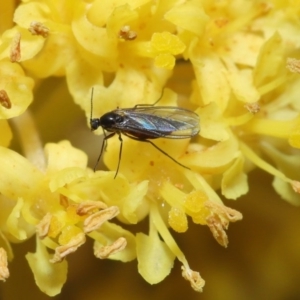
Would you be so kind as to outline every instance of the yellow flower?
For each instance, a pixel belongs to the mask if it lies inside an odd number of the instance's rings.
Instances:
[[[182,274],[196,291],[202,291],[204,281],[198,272],[191,269],[171,232],[186,233],[190,222],[208,227],[216,241],[224,247],[228,246],[227,230],[230,223],[243,219],[241,213],[224,205],[223,199],[235,200],[249,192],[248,173],[256,167],[260,168],[274,176],[273,187],[282,198],[295,205],[300,205],[299,163],[300,159],[299,46],[300,27],[296,21],[299,14],[299,5],[291,0],[287,6],[277,1],[153,1],[147,0],[125,1],[96,0],[86,1],[23,1],[15,10],[13,20],[16,25],[11,28],[1,25],[3,32],[0,41],[0,128],[2,129],[0,154],[1,234],[2,243],[1,258],[1,280],[8,277],[7,261],[13,258],[10,242],[22,242],[36,234],[36,253],[28,253],[26,257],[39,289],[51,296],[58,294],[66,280],[67,268],[66,256],[85,243],[87,236],[94,240],[94,255],[101,259],[108,258],[125,262],[137,259],[139,273],[150,284],[161,282],[171,271],[176,257],[182,264]],[[117,108],[129,108],[139,104],[153,104],[163,94],[158,106],[179,106],[196,112],[200,117],[200,133],[191,139],[158,139],[153,142],[162,152],[148,143],[119,136],[108,140],[108,148],[103,157],[104,164],[110,171],[92,171],[87,165],[87,154],[73,147],[68,140],[42,145],[38,132],[60,131],[76,119],[69,107],[62,109],[63,98],[60,89],[64,78],[75,103],[84,111],[87,122]],[[13,135],[6,119],[15,118],[12,123],[18,135],[24,156],[9,148]],[[131,233],[128,229],[146,219],[150,222],[148,232]],[[61,77],[56,81],[61,85],[52,91],[45,89],[52,76]],[[119,157],[121,158],[119,174],[114,179]],[[28,109],[34,94],[36,98],[32,110]],[[188,168],[179,167],[170,157]],[[49,120],[53,120],[54,127],[49,126]],[[119,226],[113,221],[118,218]],[[37,90],[33,91],[34,82]]]
[[[58,293],[66,279],[67,265],[65,261],[61,264],[53,264],[62,261],[65,256],[73,252],[86,241],[85,235],[90,235],[95,241],[95,245],[103,252],[104,250],[99,246],[117,242],[123,245],[127,243],[128,248],[115,258],[125,261],[135,258],[135,254],[130,244],[135,242],[133,236],[115,224],[102,224],[115,217],[119,212],[118,206],[110,206],[94,199],[100,196],[95,192],[112,174],[94,173],[90,170],[86,170],[87,157],[84,153],[72,147],[69,142],[64,141],[57,144],[47,144],[45,149],[46,157],[48,164],[44,173],[28,162],[25,158],[6,148],[1,147],[1,162],[3,169],[1,176],[2,206],[6,204],[7,209],[2,211],[2,230],[4,242],[11,241],[24,241],[37,233],[37,249],[35,254],[29,253],[26,257],[33,272],[38,286],[49,295],[54,295]],[[46,247],[55,250],[53,258],[46,252]],[[55,281],[49,276],[49,272],[53,274],[60,274]],[[106,249],[106,255],[113,254],[115,249]],[[96,232],[101,225],[104,233]],[[117,241],[119,235],[124,238]]]

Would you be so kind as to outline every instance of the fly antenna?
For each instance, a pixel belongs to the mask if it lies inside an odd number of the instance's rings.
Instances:
[[[90,119],[90,123],[92,119],[93,107],[93,97],[94,87],[92,87],[91,94],[91,106]]]
[[[161,92],[161,94],[159,98],[151,105],[154,106],[162,99],[164,94],[165,88],[163,88]]]

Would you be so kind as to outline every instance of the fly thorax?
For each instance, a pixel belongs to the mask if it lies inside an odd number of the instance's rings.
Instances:
[[[100,122],[102,127],[107,130],[111,129],[115,127],[119,124],[123,122],[124,118],[124,117],[114,112],[110,112],[105,114],[100,118]]]

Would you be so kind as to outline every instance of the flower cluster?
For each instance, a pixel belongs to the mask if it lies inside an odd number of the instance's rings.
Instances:
[[[66,256],[75,251],[89,238],[94,239],[94,255],[101,259],[107,258],[126,262],[137,259],[139,273],[150,284],[161,282],[170,272],[176,257],[182,264],[182,274],[196,291],[202,291],[204,281],[198,272],[192,270],[171,233],[188,231],[188,221],[207,226],[218,243],[224,247],[228,245],[227,231],[230,222],[242,220],[242,213],[224,205],[221,197],[234,200],[249,192],[247,173],[257,166],[274,176],[273,184],[275,191],[291,204],[300,205],[300,114],[299,88],[300,80],[299,4],[294,1],[229,0],[219,1],[138,0],[134,1],[87,0],[45,1],[24,0],[14,9],[14,1],[5,1],[7,15],[15,9],[12,19],[2,19],[0,26],[0,128],[0,193],[1,219],[0,278],[4,280],[9,277],[8,263],[13,257],[11,243],[24,241],[36,235],[36,252],[27,254],[26,258],[39,288],[51,297],[58,294],[66,280],[68,266]],[[125,138],[119,175],[114,179],[120,144],[118,137],[111,139],[103,160],[109,171],[94,171],[87,167],[87,154],[73,147],[67,140],[43,146],[35,122],[37,115],[28,109],[36,95],[34,88],[52,76],[64,78],[75,103],[80,106],[89,120],[91,112],[90,100],[93,87],[94,115],[99,116],[118,107],[132,107],[137,104],[152,104],[165,89],[159,105],[183,107],[196,112],[200,117],[201,132],[192,139],[173,140],[159,139],[154,143],[190,170],[182,168],[149,144]],[[136,224],[147,217],[149,221],[149,232],[133,234],[112,220],[117,218],[120,224]],[[22,156],[9,146],[14,135],[18,137],[23,150]],[[164,87],[169,79],[178,81],[174,89],[183,90],[180,94]],[[49,113],[49,118],[57,117]]]

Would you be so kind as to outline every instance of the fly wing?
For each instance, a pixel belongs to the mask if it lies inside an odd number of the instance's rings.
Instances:
[[[200,130],[199,117],[196,113],[188,110],[176,107],[166,107],[160,106],[156,107],[144,106],[134,108],[117,110],[116,112],[125,116],[124,124],[121,124],[122,128],[118,128],[123,132],[138,138],[156,138],[160,137],[176,139],[189,138],[197,134]]]

